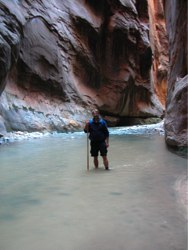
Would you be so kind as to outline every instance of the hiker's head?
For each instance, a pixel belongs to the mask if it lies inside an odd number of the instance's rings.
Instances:
[[[92,114],[94,121],[98,121],[99,119],[99,113],[98,109],[94,109],[92,112]]]

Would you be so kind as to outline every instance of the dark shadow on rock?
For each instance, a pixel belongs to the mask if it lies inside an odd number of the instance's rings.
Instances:
[[[181,146],[183,147],[172,146],[166,145],[168,150],[172,153],[177,155],[183,158],[188,159],[188,147]]]

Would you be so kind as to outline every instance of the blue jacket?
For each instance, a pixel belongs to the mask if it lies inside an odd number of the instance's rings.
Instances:
[[[100,118],[98,123],[97,121],[97,123],[92,120],[94,119],[90,119],[89,124],[89,130],[88,128],[89,134],[89,139],[92,141],[105,141],[106,138],[109,137],[109,133],[106,122],[102,119]],[[86,130],[85,132],[87,132]]]

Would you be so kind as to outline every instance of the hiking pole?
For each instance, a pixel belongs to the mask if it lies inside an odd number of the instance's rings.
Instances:
[[[87,126],[87,171],[89,171],[89,130],[88,132],[89,128]]]

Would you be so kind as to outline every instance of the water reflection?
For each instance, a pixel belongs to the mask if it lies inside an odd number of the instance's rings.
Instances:
[[[100,168],[95,170],[90,158],[90,171],[86,172],[86,137],[85,133],[59,134],[41,139],[13,143],[9,145],[5,145],[0,148],[0,249],[4,250],[27,249],[64,250],[120,249],[133,250],[186,249],[186,225],[182,209],[177,200],[174,184],[186,171],[186,160],[173,154],[167,150],[162,136],[152,135],[128,135],[111,129],[109,156],[111,171],[105,171],[100,158]]]

